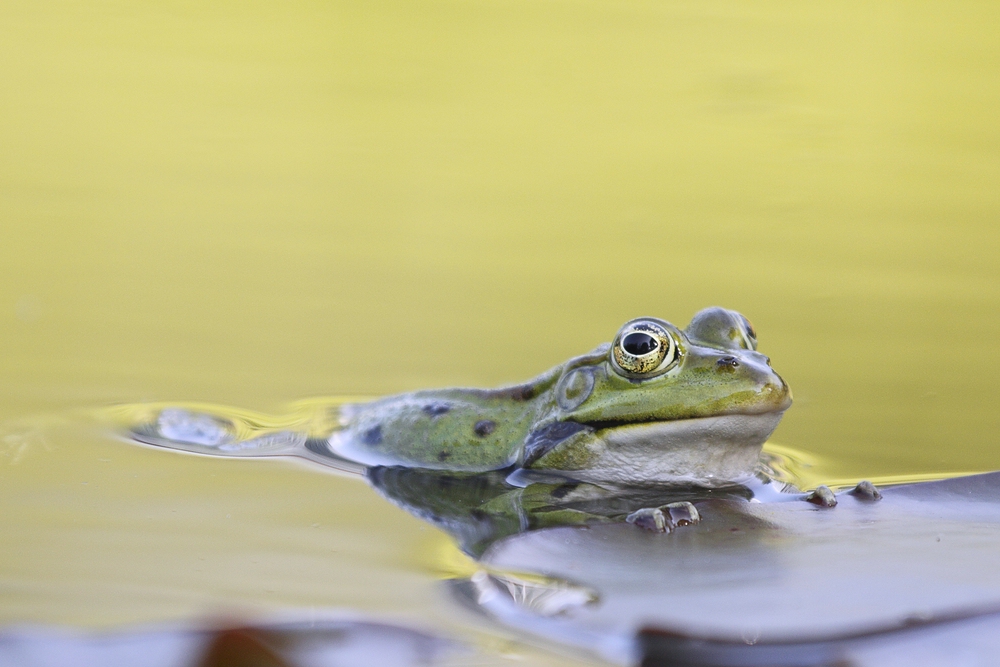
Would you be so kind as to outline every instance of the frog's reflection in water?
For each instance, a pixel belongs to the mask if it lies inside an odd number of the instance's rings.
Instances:
[[[505,470],[482,473],[451,473],[399,467],[371,467],[364,473],[372,487],[393,503],[452,535],[465,553],[478,559],[494,543],[513,535],[545,528],[613,523],[625,523],[628,517],[643,510],[708,500],[730,500],[746,502],[755,495],[748,486],[738,485],[711,489],[692,486],[660,486],[606,487],[551,477],[516,487]],[[671,522],[669,514],[661,532],[693,521],[681,519]],[[634,530],[657,530],[655,525],[645,525],[640,520]]]
[[[668,601],[671,585],[696,586],[703,580],[701,561],[709,557],[719,569],[761,581],[780,577],[780,558],[769,541],[774,535],[774,526],[745,511],[755,496],[754,487],[738,485],[711,489],[687,485],[608,487],[551,477],[532,480],[522,475],[509,476],[503,471],[461,474],[396,467],[372,467],[365,472],[369,483],[388,500],[452,535],[461,549],[477,561],[477,571],[469,577],[449,580],[455,597],[469,608],[507,626],[596,653],[615,662],[629,663],[634,657],[634,617],[652,614]],[[665,525],[644,524],[633,517],[656,508],[664,509]],[[618,609],[622,599],[630,600],[631,609]],[[759,480],[754,486],[767,491],[771,485]],[[698,507],[703,508],[706,520],[700,521]]]

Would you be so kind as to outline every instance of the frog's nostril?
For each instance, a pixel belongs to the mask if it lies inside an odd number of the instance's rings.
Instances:
[[[736,357],[729,355],[718,358],[717,364],[721,367],[728,367],[735,368],[739,366],[740,364]]]

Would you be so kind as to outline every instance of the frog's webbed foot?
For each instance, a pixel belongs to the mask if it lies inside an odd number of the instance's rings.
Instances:
[[[877,501],[882,499],[882,494],[870,481],[865,480],[858,483],[854,489],[849,492],[852,495],[861,500]]]
[[[627,522],[643,529],[661,533],[672,532],[676,527],[696,524],[701,520],[697,509],[692,503],[684,501],[671,503],[655,508],[643,508],[629,514],[626,518]]]

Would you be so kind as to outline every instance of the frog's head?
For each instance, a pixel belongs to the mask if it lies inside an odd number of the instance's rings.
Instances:
[[[630,481],[731,480],[750,473],[763,445],[791,403],[790,388],[770,366],[769,358],[757,351],[757,335],[749,321],[736,311],[715,307],[698,312],[684,331],[664,320],[646,317],[628,321],[610,344],[567,363],[554,387],[555,400],[549,422],[530,436],[525,449],[526,466],[593,472],[591,478]]]

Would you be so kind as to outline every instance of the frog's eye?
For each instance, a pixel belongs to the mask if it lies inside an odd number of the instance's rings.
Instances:
[[[677,361],[678,349],[675,340],[664,327],[653,321],[640,320],[627,324],[618,334],[612,348],[612,358],[615,366],[626,376],[649,376],[669,369]]]

